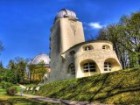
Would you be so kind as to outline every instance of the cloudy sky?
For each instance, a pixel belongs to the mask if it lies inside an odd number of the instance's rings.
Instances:
[[[75,11],[79,20],[83,22],[85,34],[87,40],[91,38],[91,36],[95,37],[97,34],[98,30],[110,24],[118,22],[121,16],[126,15],[128,15],[132,13],[140,10],[140,0],[0,0],[0,40],[3,44],[5,49],[1,52],[0,59],[4,64],[5,66],[7,65],[9,60],[14,58],[17,57],[32,58],[41,53],[49,53],[49,43],[50,29],[52,25],[54,18],[59,10],[63,8],[66,8]]]

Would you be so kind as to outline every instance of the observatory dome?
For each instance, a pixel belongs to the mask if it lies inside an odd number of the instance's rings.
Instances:
[[[43,62],[47,65],[49,65],[50,59],[48,55],[46,54],[39,54],[41,55],[37,55],[32,61],[31,64],[40,64],[38,63]]]
[[[68,17],[74,19],[79,19],[76,17],[76,13],[70,10],[66,9],[62,9],[57,13],[56,18],[61,18]]]

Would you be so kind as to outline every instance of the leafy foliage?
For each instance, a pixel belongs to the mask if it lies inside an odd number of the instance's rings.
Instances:
[[[0,86],[4,89],[6,89],[12,86],[13,86],[13,84],[9,82],[4,82],[4,81],[0,83]]]
[[[36,100],[31,98],[27,98],[19,96],[15,95],[17,96],[11,96],[6,94],[6,90],[5,89],[1,89],[1,86],[0,88],[0,105],[60,105],[58,104],[50,103],[42,101]]]
[[[4,48],[1,41],[0,42],[0,53]]]
[[[101,29],[99,34],[98,39],[104,40],[108,40],[112,42],[116,51],[117,54],[122,64],[123,68],[132,67],[139,67],[140,65],[140,12],[135,12],[137,13],[134,13],[129,16],[123,16],[120,20],[120,22],[116,24],[112,24],[102,29]]]
[[[6,90],[8,95],[14,96],[17,92],[17,87],[13,86],[9,86],[11,87],[7,88],[7,90]]]
[[[42,81],[44,74],[48,72],[48,68],[46,66],[44,62],[40,62],[39,64],[32,64],[28,65],[30,72],[30,78],[31,76],[30,81],[33,82],[38,82]]]
[[[27,60],[19,57],[15,58],[15,60],[10,60],[8,66],[9,72],[10,73],[6,75],[8,75],[12,74],[12,76],[7,76],[10,78],[8,80],[12,79],[14,80],[10,82],[15,83],[24,83],[25,82],[26,68],[27,64]]]

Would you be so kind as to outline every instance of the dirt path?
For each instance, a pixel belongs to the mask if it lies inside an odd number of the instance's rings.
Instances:
[[[30,98],[36,100],[47,102],[58,104],[63,105],[104,105],[106,104],[94,103],[90,103],[85,101],[81,102],[83,101],[78,102],[80,101],[73,101],[58,99],[52,98],[48,98],[46,97],[33,95],[27,94],[25,94],[21,95],[27,98]],[[18,95],[20,95],[19,93]]]

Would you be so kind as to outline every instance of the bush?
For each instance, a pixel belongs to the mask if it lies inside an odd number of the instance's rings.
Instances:
[[[13,84],[8,82],[1,82],[1,84],[0,84],[3,89],[6,89],[12,86],[13,86]]]
[[[8,88],[7,89],[7,94],[13,96],[17,93],[17,87],[13,86],[12,86]]]

